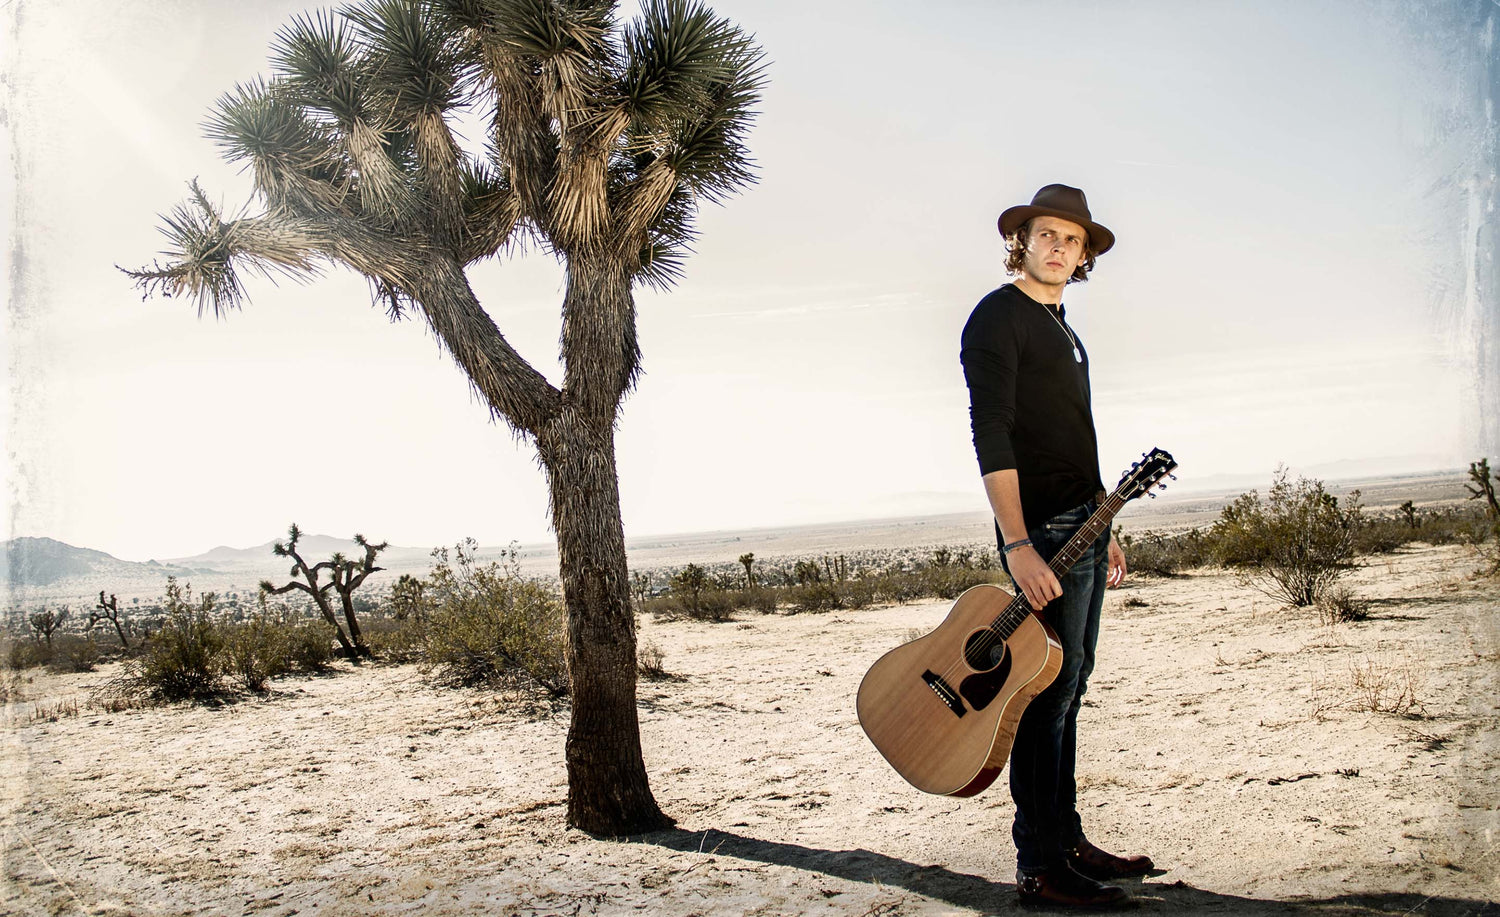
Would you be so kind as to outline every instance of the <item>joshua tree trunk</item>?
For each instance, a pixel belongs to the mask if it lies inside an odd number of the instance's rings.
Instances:
[[[612,428],[585,424],[573,411],[565,409],[538,440],[549,481],[569,633],[567,654],[572,683],[573,711],[566,748],[569,783],[568,824],[597,835],[618,836],[669,827],[673,821],[661,812],[652,796],[641,752],[636,701],[636,639],[620,514]]]
[[[352,653],[361,657],[369,657],[373,655],[366,644],[352,605],[351,595],[340,592],[342,606],[349,631],[349,635],[353,645],[347,649]]]
[[[313,598],[325,621],[331,625],[340,644],[345,658],[354,659],[358,658],[357,648],[351,642],[340,625],[325,595],[321,593],[314,593]]]

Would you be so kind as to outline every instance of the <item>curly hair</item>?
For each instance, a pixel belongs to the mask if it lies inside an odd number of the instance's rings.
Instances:
[[[1012,276],[1021,274],[1026,247],[1029,239],[1029,232],[1032,220],[1028,220],[1013,233],[1006,237],[1005,244],[1007,255],[1005,265],[1006,272]],[[1095,265],[1096,253],[1090,241],[1085,241],[1082,257],[1066,283],[1084,282],[1088,280],[1088,275]]]

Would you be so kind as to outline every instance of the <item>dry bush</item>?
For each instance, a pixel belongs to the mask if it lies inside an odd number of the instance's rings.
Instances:
[[[363,627],[363,633],[368,646],[376,658],[385,662],[400,664],[420,661],[425,652],[426,630],[426,614],[414,615],[408,614],[393,616],[368,616]]]
[[[1350,571],[1356,537],[1363,519],[1357,490],[1342,501],[1325,491],[1320,481],[1301,477],[1289,482],[1285,468],[1278,468],[1266,498],[1254,491],[1244,494],[1224,508],[1212,531],[1221,563],[1238,568],[1244,584],[1296,607],[1312,606],[1333,583]]]
[[[1357,596],[1349,587],[1341,584],[1330,587],[1318,600],[1316,604],[1320,619],[1324,624],[1335,624],[1366,620],[1369,616],[1370,602]]]
[[[1425,686],[1425,672],[1418,661],[1408,653],[1397,656],[1391,653],[1365,654],[1359,659],[1350,661],[1345,670],[1314,677],[1311,694],[1313,719],[1320,720],[1329,712],[1340,709],[1408,716],[1416,714],[1423,706],[1423,690]]]
[[[1215,542],[1207,533],[1195,528],[1181,534],[1166,534],[1148,530],[1137,536],[1119,531],[1118,540],[1126,555],[1129,569],[1132,574],[1167,577],[1184,570],[1204,567],[1215,563]]]
[[[28,719],[29,723],[46,722],[56,722],[62,719],[77,717],[79,713],[79,706],[76,698],[66,698],[50,704],[40,704],[31,711]]]
[[[44,666],[50,661],[51,654],[47,646],[38,640],[28,638],[22,639],[10,638],[4,654],[6,668],[17,671]]]
[[[288,661],[292,669],[315,674],[327,671],[338,654],[334,647],[335,629],[325,621],[316,620],[286,625],[286,648]]]
[[[124,674],[111,685],[112,693],[168,701],[199,699],[219,694],[222,689],[222,667],[218,658],[224,646],[223,636],[209,618],[216,605],[216,596],[210,592],[193,601],[190,588],[179,587],[174,577],[168,577],[164,603],[167,617],[161,629],[144,642],[141,655],[127,660]]]
[[[249,691],[263,694],[270,679],[291,670],[290,629],[274,622],[262,613],[248,622],[227,627],[222,631],[219,665],[225,674]]]
[[[1362,660],[1350,663],[1350,686],[1354,708],[1363,711],[1401,715],[1410,715],[1423,706],[1422,695],[1425,684],[1425,672],[1409,653],[1403,653],[1399,659],[1387,654],[1376,656],[1366,654]]]
[[[664,651],[655,641],[647,640],[640,644],[637,651],[638,671],[641,676],[653,680],[663,680],[671,677],[664,667]]]
[[[565,654],[566,622],[563,604],[548,585],[521,577],[514,547],[503,560],[480,566],[475,557],[477,543],[468,538],[456,546],[451,564],[447,548],[433,552],[437,561],[429,577],[426,593],[432,604],[425,642],[424,670],[435,673],[439,681],[459,685],[509,685],[541,689],[554,698],[567,695],[570,685]]]

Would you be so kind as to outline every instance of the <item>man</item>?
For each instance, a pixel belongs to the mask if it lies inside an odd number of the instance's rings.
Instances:
[[[1007,270],[1014,280],[989,294],[976,306],[963,331],[961,357],[969,392],[973,437],[1005,567],[1019,590],[1056,632],[1063,647],[1062,668],[1054,682],[1031,702],[1020,721],[1011,756],[1010,786],[1016,807],[1013,835],[1018,851],[1018,890],[1023,902],[1090,907],[1117,905],[1130,899],[1124,890],[1103,880],[1147,874],[1154,866],[1145,856],[1119,857],[1088,843],[1076,808],[1075,759],[1077,717],[1094,660],[1104,589],[1118,585],[1127,571],[1123,553],[1106,530],[1060,582],[1047,563],[1094,510],[1103,494],[1092,414],[1086,349],[1066,320],[1061,298],[1066,284],[1086,280],[1096,258],[1113,247],[1113,233],[1093,221],[1082,190],[1054,183],[1039,190],[1030,205],[1008,208],[998,220],[1008,250]]]

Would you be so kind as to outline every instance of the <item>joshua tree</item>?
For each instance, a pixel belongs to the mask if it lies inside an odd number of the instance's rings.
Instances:
[[[39,636],[44,637],[49,650],[52,644],[52,636],[66,621],[70,615],[70,610],[66,607],[59,609],[49,609],[45,608],[31,614],[28,619],[32,628]]]
[[[651,585],[651,578],[645,572],[635,572],[630,575],[631,590],[636,602],[635,607],[637,611],[643,609],[646,600],[650,593]]]
[[[1495,482],[1500,480],[1500,471],[1491,476],[1488,458],[1486,457],[1471,463],[1468,472],[1472,484],[1465,485],[1470,494],[1470,499],[1484,500],[1486,511],[1491,519],[1500,521],[1500,501],[1496,498]]]
[[[597,834],[625,834],[669,825],[651,794],[641,756],[636,705],[636,660],[614,447],[619,410],[640,369],[632,288],[641,283],[665,288],[679,278],[699,201],[718,202],[753,178],[744,140],[762,82],[762,52],[741,29],[693,0],[644,0],[640,17],[621,27],[611,0],[362,0],[335,13],[297,17],[278,34],[270,56],[275,76],[237,87],[220,101],[208,128],[230,159],[249,164],[263,212],[226,219],[195,184],[189,201],[166,218],[170,263],[130,272],[144,292],[192,296],[201,312],[225,313],[244,300],[243,272],[310,274],[323,262],[347,266],[368,279],[375,297],[395,318],[414,311],[426,321],[497,418],[534,446],[547,477],[566,608],[574,698],[567,747],[569,824]],[[467,268],[529,242],[560,259],[566,270],[561,337],[562,385],[554,386],[507,342],[468,284]],[[450,121],[466,108],[488,119],[483,156],[469,156],[457,144]]]
[[[409,618],[415,622],[422,623],[425,619],[426,600],[425,595],[425,583],[420,579],[409,574],[402,574],[392,588],[390,601],[396,620],[405,620]]]
[[[1418,512],[1412,500],[1406,500],[1398,508],[1401,517],[1411,529],[1416,529],[1420,527],[1420,523],[1418,517]]]
[[[372,655],[365,642],[354,611],[352,597],[354,590],[358,588],[370,574],[384,569],[374,565],[376,555],[388,547],[388,541],[374,546],[360,534],[355,534],[354,541],[365,550],[364,557],[358,561],[346,559],[342,553],[335,553],[331,559],[334,589],[339,595],[351,638],[358,653],[367,657]]]
[[[90,628],[100,620],[109,620],[115,627],[123,647],[128,649],[128,642],[122,628],[117,598],[114,594],[110,594],[106,602],[104,590],[101,590],[96,609],[91,612],[89,626]]]
[[[746,589],[753,589],[755,585],[755,581],[753,573],[753,565],[755,558],[754,552],[748,552],[738,557],[738,562],[745,567]]]
[[[708,587],[709,578],[705,569],[694,563],[689,563],[683,570],[671,577],[670,582],[672,590],[685,596],[690,612],[696,614],[699,609],[701,592]]]
[[[271,550],[276,556],[291,557],[294,562],[289,575],[302,578],[276,588],[269,580],[262,580],[258,586],[263,593],[280,595],[296,589],[311,596],[325,620],[332,626],[346,658],[358,659],[359,651],[340,626],[329,602],[327,594],[329,589],[334,588],[334,582],[319,583],[321,571],[334,568],[332,561],[325,561],[309,566],[297,550],[297,543],[302,535],[299,528],[294,522],[289,529],[287,542],[275,541]]]

